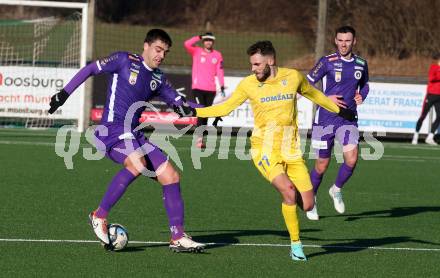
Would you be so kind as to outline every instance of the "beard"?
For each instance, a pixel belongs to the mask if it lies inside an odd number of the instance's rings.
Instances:
[[[351,54],[352,50],[352,48],[350,47],[346,48],[345,50],[339,49],[338,50],[341,55],[341,56],[345,57]]]
[[[270,66],[267,64],[264,69],[263,72],[263,76],[259,78],[256,74],[256,77],[259,82],[263,82],[270,76],[271,72]]]

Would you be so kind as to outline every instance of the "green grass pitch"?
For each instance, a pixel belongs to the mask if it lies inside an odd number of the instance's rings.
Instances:
[[[191,136],[186,136],[173,141],[178,151],[184,167],[181,176],[186,216],[186,229],[197,241],[211,243],[204,254],[178,254],[170,252],[166,243],[169,239],[165,211],[162,205],[160,185],[144,177],[138,178],[111,212],[109,221],[127,226],[132,243],[123,252],[107,252],[97,243],[87,222],[87,214],[97,206],[111,178],[120,167],[105,159],[94,161],[85,160],[82,155],[83,148],[91,147],[83,139],[78,153],[73,159],[74,170],[67,170],[62,159],[55,154],[55,132],[15,130],[0,130],[1,193],[0,198],[0,277],[292,277],[438,277],[440,257],[440,192],[438,168],[440,160],[440,148],[406,143],[384,142],[385,152],[380,160],[360,160],[355,173],[344,190],[347,213],[339,216],[335,211],[327,192],[336,175],[338,165],[334,159],[318,194],[320,221],[311,222],[300,212],[301,236],[309,262],[293,262],[289,256],[289,239],[282,219],[280,198],[273,188],[260,176],[250,161],[241,161],[236,158],[232,146],[227,160],[217,160],[218,150],[211,157],[201,158],[202,170],[193,169],[190,156]],[[311,166],[315,162],[306,156],[307,165]],[[369,148],[364,142],[361,148]]]

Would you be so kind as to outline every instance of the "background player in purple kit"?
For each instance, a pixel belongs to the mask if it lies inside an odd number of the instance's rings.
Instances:
[[[52,113],[66,101],[70,94],[90,76],[105,73],[111,74],[104,111],[100,126],[94,134],[101,146],[105,146],[103,150],[108,158],[125,166],[113,178],[98,208],[89,215],[91,225],[98,239],[105,244],[109,244],[108,228],[106,219],[110,210],[122,196],[130,184],[143,172],[149,170],[156,174],[152,177],[162,185],[164,205],[168,216],[171,235],[170,248],[176,251],[196,252],[203,250],[204,245],[196,242],[184,233],[184,206],[180,190],[179,174],[159,148],[146,140],[142,131],[136,131],[140,116],[148,101],[154,97],[158,97],[177,110],[184,111],[188,104],[170,85],[163,74],[158,68],[164,59],[172,44],[170,36],[164,31],[160,29],[153,29],[148,32],[144,41],[142,55],[133,54],[125,52],[117,52],[90,64],[81,69],[65,87],[51,98],[49,113]]]
[[[335,31],[335,44],[337,48],[337,52],[321,58],[307,76],[308,80],[314,84],[322,80],[324,93],[335,102],[338,106],[346,108],[356,112],[357,106],[361,104],[366,97],[369,91],[368,78],[368,68],[366,60],[352,53],[353,46],[356,44],[356,31],[350,26],[342,26]],[[315,206],[311,211],[307,212],[307,217],[312,220],[318,220],[319,216],[317,211],[316,200],[316,195],[324,174],[328,167],[330,160],[335,137],[343,146],[343,152],[344,162],[339,168],[338,174],[334,183],[328,192],[333,200],[335,209],[339,213],[345,213],[345,205],[342,198],[341,189],[351,176],[356,165],[358,154],[358,148],[359,132],[357,126],[357,122],[351,122],[344,119],[319,107],[318,108],[315,117],[312,132],[312,145],[317,151],[318,156],[310,176],[314,188],[315,196]]]

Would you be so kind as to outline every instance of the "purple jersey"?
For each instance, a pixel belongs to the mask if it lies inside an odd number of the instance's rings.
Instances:
[[[138,125],[140,116],[146,105],[141,107],[137,105],[135,111],[129,111],[130,107],[138,102],[145,102],[150,100],[155,97],[159,97],[169,105],[182,105],[183,100],[167,81],[162,72],[158,69],[153,69],[149,68],[140,55],[123,52],[116,52],[105,58],[101,59],[89,64],[81,69],[64,88],[66,92],[70,94],[90,76],[102,73],[108,73],[112,74],[109,83],[106,102],[101,124],[119,124],[123,125],[127,115],[131,118],[127,120],[131,125],[132,130]]]
[[[65,91],[70,94],[90,76],[102,73],[112,73],[109,83],[106,102],[101,122],[102,126],[95,129],[95,137],[103,144],[97,144],[97,149],[105,153],[107,157],[118,163],[122,164],[131,152],[138,149],[143,149],[146,155],[147,169],[155,170],[168,159],[158,147],[148,142],[141,131],[132,132],[138,126],[141,113],[145,110],[146,102],[155,97],[159,97],[169,105],[183,105],[183,98],[170,86],[160,69],[150,69],[141,56],[125,52],[116,52],[105,58],[96,61],[81,69],[65,87]],[[130,126],[125,125],[126,121]],[[102,129],[105,125],[106,129]]]
[[[126,116],[130,112],[130,120],[132,128],[137,126],[142,112],[146,106],[136,108],[134,113],[128,110],[132,105],[140,101],[148,101],[155,97],[159,97],[169,105],[182,105],[182,99],[167,81],[162,72],[158,69],[153,69],[149,68],[140,55],[123,52],[117,52],[105,58],[96,61],[96,65],[100,73],[108,73],[112,74],[109,83],[106,102],[103,115],[101,122],[102,124],[111,123],[123,124]]]
[[[369,91],[368,80],[368,68],[366,60],[356,55],[352,55],[351,59],[347,60],[340,56],[339,53],[333,53],[320,59],[319,61],[307,76],[308,79],[313,85],[322,79],[323,83],[323,90],[326,95],[342,95],[348,109],[350,109],[356,112],[356,104],[353,98],[358,90],[364,100],[366,98]],[[350,123],[337,115],[319,107],[315,116],[315,124],[341,124]]]

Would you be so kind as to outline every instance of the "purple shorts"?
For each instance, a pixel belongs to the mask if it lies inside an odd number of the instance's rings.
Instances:
[[[333,148],[335,139],[344,146],[351,145],[358,145],[359,141],[359,131],[357,126],[352,124],[347,125],[325,125],[313,124],[312,131],[312,146],[317,152],[317,156],[321,158],[327,158],[331,157],[331,152]]]
[[[123,164],[128,155],[137,150],[145,154],[144,156],[147,164],[147,169],[151,171],[156,171],[159,167],[161,165],[168,160],[164,153],[161,150],[161,149],[147,140],[141,131],[134,132],[124,130],[123,125],[109,124],[105,124],[97,127],[95,131],[95,143],[97,150],[106,154],[104,155],[116,163]]]

